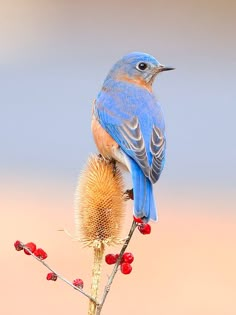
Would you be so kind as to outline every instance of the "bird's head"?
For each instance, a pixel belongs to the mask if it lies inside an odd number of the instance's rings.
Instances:
[[[108,75],[108,78],[111,78],[115,80],[122,81],[126,81],[132,83],[137,84],[150,90],[153,82],[157,74],[161,72],[169,70],[173,70],[175,68],[164,66],[157,61],[154,57],[148,54],[144,53],[137,52],[133,52],[125,56],[115,64]]]

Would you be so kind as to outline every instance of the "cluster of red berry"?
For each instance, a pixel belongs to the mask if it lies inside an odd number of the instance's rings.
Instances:
[[[151,226],[147,223],[146,223],[140,218],[136,218],[138,217],[133,216],[134,221],[136,222],[138,226],[138,230],[139,230],[141,234],[146,235],[151,233]]]
[[[120,269],[123,274],[130,274],[132,270],[131,262],[132,263],[134,259],[134,258],[133,254],[128,252],[127,252],[125,253],[124,253],[120,261]],[[111,265],[116,263],[119,257],[119,254],[108,254],[105,256],[105,260],[107,264]]]
[[[24,251],[24,253],[27,255],[31,255],[35,256],[41,260],[43,260],[47,258],[47,253],[41,248],[37,248],[35,243],[31,242],[24,244],[18,240],[14,243],[14,246],[17,251],[25,250]],[[84,285],[83,280],[81,279],[76,279],[72,282],[74,286],[80,288],[78,289],[82,289]],[[46,278],[47,280],[56,281],[58,277],[56,273],[52,272],[51,272],[47,274]]]
[[[130,274],[132,270],[131,262],[132,263],[134,259],[134,258],[133,254],[128,252],[127,252],[125,253],[124,253],[120,261],[120,269],[123,274]],[[151,226],[147,223],[146,223],[140,218],[133,217],[138,226],[138,230],[139,230],[141,234],[146,235],[151,233]],[[111,265],[117,263],[118,257],[119,259],[119,254],[108,254],[105,256],[105,260],[107,264]]]
[[[48,256],[46,252],[41,248],[36,248],[36,247],[35,243],[31,242],[25,244],[25,245],[21,242],[17,240],[14,244],[15,249],[18,251],[24,250],[24,253],[27,255],[34,255],[41,260],[43,260],[47,258]]]

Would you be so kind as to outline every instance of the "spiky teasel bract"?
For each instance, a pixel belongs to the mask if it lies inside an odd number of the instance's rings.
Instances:
[[[124,186],[122,176],[119,170],[111,162],[106,160],[99,156],[91,156],[88,161],[86,166],[80,176],[76,193],[75,215],[76,233],[79,234],[80,239],[85,245],[94,247],[102,245],[114,245],[120,242],[119,238],[122,225],[122,220],[124,216],[124,200],[123,196],[124,190]]]

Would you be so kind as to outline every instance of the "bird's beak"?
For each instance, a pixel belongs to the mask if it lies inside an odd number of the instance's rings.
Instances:
[[[161,72],[166,71],[174,70],[176,69],[172,67],[168,67],[163,65],[158,65],[157,70],[157,72]]]

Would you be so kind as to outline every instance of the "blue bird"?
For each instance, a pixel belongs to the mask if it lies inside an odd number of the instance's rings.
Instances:
[[[157,221],[157,213],[153,193],[153,185],[159,178],[165,163],[165,152],[166,146],[165,125],[162,110],[153,93],[152,86],[154,80],[158,73],[169,70],[173,70],[174,68],[162,66],[152,55],[138,52],[133,52],[125,56],[114,65],[108,74],[93,106],[92,129],[93,136],[98,149],[105,158],[116,160],[128,168],[132,177],[134,201],[134,216],[142,219],[146,222],[150,220]]]

